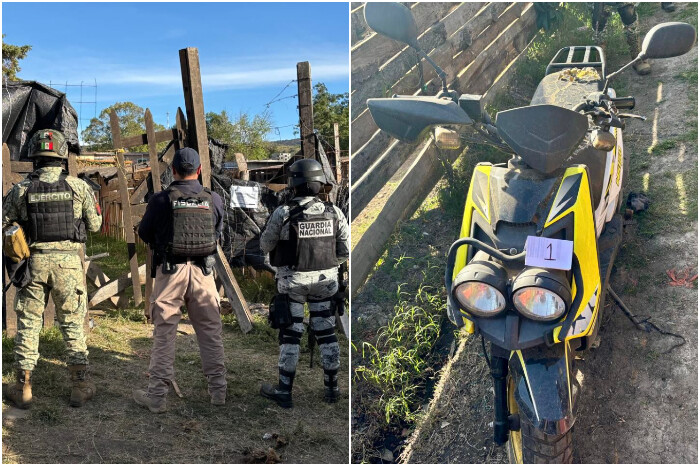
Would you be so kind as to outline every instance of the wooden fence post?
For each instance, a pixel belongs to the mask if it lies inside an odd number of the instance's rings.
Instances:
[[[314,127],[311,74],[309,62],[298,62],[297,67],[298,99],[300,130],[302,153],[305,158],[315,158],[315,148],[313,132]]]
[[[143,300],[138,270],[139,266],[136,252],[135,237],[131,212],[131,206],[127,180],[126,177],[124,156],[121,151],[122,142],[118,118],[115,111],[110,112],[110,123],[112,134],[113,145],[117,152],[116,158],[117,164],[117,175],[119,180],[123,228],[128,250],[135,306],[139,306]]]
[[[14,286],[10,286],[6,293],[3,293],[3,313],[5,320],[5,329],[8,337],[12,337],[16,334],[17,326],[17,318],[14,306],[14,301],[16,290]],[[2,148],[2,182],[3,196],[7,194],[12,187],[11,155],[7,144],[3,143]],[[9,282],[9,276],[7,275],[3,262],[3,286]]]
[[[194,148],[200,156],[202,169],[201,174],[202,185],[207,188],[211,188],[211,174],[207,135],[202,90],[198,52],[197,48],[189,47],[179,51],[181,67],[183,88],[185,100],[188,124],[188,146]]]
[[[144,119],[145,117],[145,122],[148,148],[152,182],[154,194],[161,191],[160,163],[158,157],[156,138],[152,116],[150,109],[146,109]]]
[[[334,137],[335,153],[335,157],[336,183],[340,184],[342,177],[342,173],[341,152],[340,145],[339,124],[334,122]]]

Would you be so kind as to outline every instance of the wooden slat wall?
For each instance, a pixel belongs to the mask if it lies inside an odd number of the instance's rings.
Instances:
[[[352,4],[351,9],[352,52],[351,105],[352,111],[351,136],[352,216],[353,220],[365,208],[405,161],[414,156],[415,160],[373,223],[353,249],[353,266],[352,294],[361,286],[381,253],[394,225],[409,213],[439,179],[440,171],[431,142],[423,142],[411,145],[399,142],[377,128],[366,107],[366,99],[372,97],[386,97],[396,94],[409,95],[434,95],[440,90],[440,82],[433,68],[423,61],[422,70],[427,89],[425,94],[420,90],[419,71],[415,52],[394,41],[381,37],[369,29],[364,20],[364,4]],[[449,87],[461,93],[484,94],[497,82],[500,89],[507,81],[511,64],[527,46],[536,33],[536,14],[532,3],[470,3],[407,3],[416,18],[421,46],[448,74]],[[495,92],[489,92],[487,97],[492,98]],[[452,161],[458,154],[451,154]]]

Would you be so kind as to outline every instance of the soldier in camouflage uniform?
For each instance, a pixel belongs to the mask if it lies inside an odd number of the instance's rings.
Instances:
[[[17,379],[16,384],[8,386],[4,395],[20,408],[27,408],[32,403],[31,376],[39,358],[38,347],[43,314],[50,292],[53,299],[60,328],[67,346],[67,360],[72,382],[70,405],[78,408],[95,395],[95,385],[90,380],[88,370],[88,353],[83,325],[87,309],[87,297],[82,259],[79,254],[84,248],[86,228],[94,233],[100,229],[102,218],[93,191],[85,181],[67,175],[63,165],[68,157],[68,147],[64,136],[58,131],[49,129],[36,132],[29,142],[29,157],[34,159],[34,172],[11,189],[3,203],[2,230],[16,222],[22,226],[28,238],[30,251],[29,265],[30,281],[16,294],[17,331],[14,350]]]
[[[261,394],[286,408],[292,407],[291,392],[299,356],[299,344],[304,328],[304,304],[308,303],[310,318],[310,326],[317,339],[324,371],[324,400],[330,403],[339,401],[337,374],[340,364],[340,353],[335,330],[335,309],[331,299],[338,291],[338,266],[349,258],[349,226],[341,210],[332,204],[321,202],[317,197],[325,178],[321,164],[311,159],[304,159],[294,163],[290,168],[289,186],[295,190],[295,197],[289,202],[274,211],[261,235],[260,243],[262,251],[271,253],[271,264],[277,266],[276,275],[278,294],[287,295],[292,324],[280,330],[279,380],[277,385],[265,384],[261,387]]]
[[[627,2],[597,2],[592,4],[592,22],[596,41],[600,43],[601,39],[601,35],[611,14],[611,9],[616,8],[624,26],[626,39],[630,50],[630,54],[633,60],[639,55],[641,48],[641,41],[638,29],[638,17],[635,3]],[[632,65],[639,75],[648,75],[651,71],[651,67],[648,60],[644,59]]]

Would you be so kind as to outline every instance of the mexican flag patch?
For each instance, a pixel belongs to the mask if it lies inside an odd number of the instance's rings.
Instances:
[[[40,149],[43,150],[53,150],[53,142],[44,142],[40,143]]]

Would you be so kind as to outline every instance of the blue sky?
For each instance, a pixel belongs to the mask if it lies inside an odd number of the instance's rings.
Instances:
[[[332,3],[2,3],[2,31],[8,43],[33,46],[27,58],[21,61],[19,78],[53,84],[55,88],[65,92],[65,84],[92,84],[97,81],[97,112],[118,101],[131,101],[144,108],[150,108],[156,122],[166,125],[168,116],[172,125],[177,106],[184,108],[178,49],[198,47],[206,112],[226,110],[233,117],[240,112],[263,113],[266,104],[296,76],[296,62],[310,61],[313,83],[322,82],[334,93],[349,92],[348,3]],[[297,100],[290,98],[272,104],[269,109],[274,125],[281,126],[298,123]],[[80,87],[68,87],[68,98],[81,116],[83,129],[94,115],[96,106],[91,103],[80,104]],[[269,140],[293,138],[293,127],[284,127],[270,133]],[[82,101],[95,101],[95,88],[84,87]],[[295,82],[280,97],[297,94]]]

